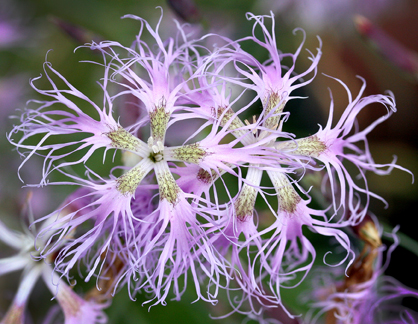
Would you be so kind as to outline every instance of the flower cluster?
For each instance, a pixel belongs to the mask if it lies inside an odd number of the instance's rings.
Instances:
[[[329,266],[349,265],[356,259],[345,228],[360,223],[365,215],[371,197],[382,199],[368,189],[365,171],[386,174],[398,166],[393,162],[383,165],[375,163],[368,148],[367,134],[397,110],[392,93],[362,97],[366,82],[355,97],[342,82],[337,80],[347,91],[348,105],[338,121],[334,122],[332,98],[328,122],[313,135],[301,139],[283,129],[292,112],[285,109],[289,100],[302,99],[293,91],[311,82],[316,75],[321,53],[321,40],[315,52],[307,50],[303,56],[304,31],[296,29],[295,34],[303,39],[295,53],[281,53],[276,43],[274,17],[248,14],[248,19],[254,22],[252,35],[235,41],[215,35],[193,38],[177,23],[177,37],[162,40],[159,33],[159,23],[154,29],[145,19],[128,15],[140,23],[140,31],[130,48],[112,40],[85,45],[102,56],[103,78],[99,84],[103,91],[103,101],[98,104],[74,87],[47,61],[44,65],[44,74],[51,86],[49,90],[37,88],[38,77],[32,80],[31,85],[45,100],[32,100],[8,137],[24,158],[20,168],[37,155],[43,159],[40,181],[33,186],[58,185],[74,185],[80,187],[58,210],[36,221],[44,223],[34,239],[38,258],[52,260],[54,273],[71,280],[71,270],[80,267],[86,281],[96,277],[98,287],[111,294],[126,284],[132,297],[139,291],[146,291],[150,305],[165,304],[168,297],[180,300],[190,276],[198,298],[215,305],[221,291],[226,291],[233,311],[258,315],[263,307],[281,307],[291,317],[295,316],[283,305],[281,290],[299,285],[311,269],[317,254],[304,229],[332,239],[344,249],[341,259]],[[372,103],[381,104],[387,113],[364,130],[355,127],[358,114]],[[332,198],[328,206],[318,207],[312,203],[312,192],[321,190]],[[312,189],[304,181],[306,173],[324,174],[322,186]],[[259,47],[268,54],[268,59],[262,62],[244,49],[248,44]],[[303,73],[296,72],[296,60],[305,55],[311,64]],[[114,167],[106,174],[96,168],[98,161],[110,159]],[[139,117],[128,125],[120,125],[119,118],[125,112]],[[215,38],[218,45],[210,50],[203,45],[208,38]],[[358,175],[352,175],[346,168],[347,161],[358,169]],[[144,39],[151,36],[153,45]]]

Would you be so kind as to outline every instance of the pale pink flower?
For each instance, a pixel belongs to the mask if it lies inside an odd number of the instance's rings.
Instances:
[[[2,324],[25,324],[25,311],[29,297],[37,281],[42,277],[45,283],[50,289],[53,295],[57,298],[65,317],[65,324],[77,323],[107,323],[107,318],[102,309],[109,304],[99,304],[93,301],[86,301],[80,297],[55,274],[53,276],[52,267],[48,263],[38,257],[34,248],[34,237],[28,229],[23,233],[11,231],[0,221],[0,240],[13,249],[18,250],[18,253],[10,257],[0,259],[0,276],[14,271],[23,270],[22,277],[16,294],[8,311],[0,322]],[[54,280],[56,284],[51,281]]]

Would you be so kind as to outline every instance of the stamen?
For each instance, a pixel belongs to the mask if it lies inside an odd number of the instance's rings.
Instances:
[[[157,145],[159,149],[159,151],[164,151],[164,146],[162,142],[163,141],[157,141]]]
[[[164,158],[164,143],[163,145],[162,141],[158,140],[155,142],[154,143],[154,138],[151,136],[150,136],[147,142],[148,143],[148,147],[151,149],[150,158],[153,162],[158,162],[163,160]]]
[[[283,127],[283,120],[280,120],[280,121],[277,126],[277,130],[281,132]]]
[[[256,116],[255,115],[251,116],[253,117],[253,120],[251,124],[246,118],[244,121],[244,123],[248,126],[255,124],[256,124],[257,120]],[[252,131],[253,134],[255,135],[257,133],[257,129],[255,127]]]

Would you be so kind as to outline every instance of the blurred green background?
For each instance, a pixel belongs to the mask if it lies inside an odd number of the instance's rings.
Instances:
[[[17,178],[18,156],[4,136],[11,130],[14,121],[7,118],[9,114],[20,115],[16,110],[24,108],[26,100],[38,97],[29,85],[29,79],[41,75],[46,53],[54,68],[64,75],[74,86],[97,102],[102,101],[102,93],[95,81],[101,78],[103,71],[99,66],[79,62],[100,59],[87,48],[73,49],[92,39],[116,40],[126,46],[130,45],[138,31],[139,22],[129,19],[119,19],[127,13],[144,17],[154,26],[160,16],[159,5],[163,8],[164,20],[160,29],[163,36],[172,36],[172,19],[183,20],[166,1],[158,0],[145,1],[137,0],[38,0],[14,1],[0,0],[0,23],[7,22],[16,28],[15,41],[0,43],[0,125],[3,135],[0,141],[0,218],[14,228],[18,228],[22,206],[28,191]],[[394,154],[398,156],[398,164],[418,175],[418,77],[399,69],[379,55],[352,27],[347,30],[331,29],[307,30],[306,48],[314,51],[318,44],[317,35],[321,36],[323,54],[319,67],[319,74],[310,85],[299,90],[297,94],[309,96],[309,100],[292,101],[287,107],[291,112],[288,129],[303,136],[315,132],[318,124],[326,119],[329,106],[328,86],[332,89],[336,106],[336,114],[340,114],[348,101],[342,87],[322,73],[334,76],[345,82],[355,94],[362,86],[356,75],[363,76],[367,82],[366,94],[381,93],[389,88],[394,93],[399,111],[371,133],[370,145],[376,161],[382,163],[390,162]],[[169,301],[167,307],[157,306],[150,309],[141,306],[141,300],[132,303],[124,290],[120,292],[107,312],[111,323],[213,323],[208,314],[218,316],[229,312],[228,305],[220,304],[214,308],[201,301],[191,304],[194,299],[193,289],[189,289],[181,302]],[[413,239],[418,239],[415,224],[418,188],[409,175],[395,169],[391,175],[382,177],[369,175],[370,189],[386,199],[390,206],[386,210],[379,201],[372,201],[371,210],[390,228],[400,223],[400,231]],[[260,6],[260,1],[236,0],[229,1],[211,0],[195,1],[197,13],[187,14],[188,1],[171,1],[180,4],[180,12],[202,32],[216,32],[234,39],[251,34],[252,23],[246,20],[245,13],[251,11],[256,14],[267,14],[268,2]],[[418,2],[405,0],[395,11],[390,10],[374,21],[389,35],[412,51],[418,52]],[[405,284],[418,289],[415,263],[417,255],[400,246],[394,253],[387,273],[396,277]],[[276,13],[276,31],[278,47],[283,52],[294,52],[300,43],[302,36],[292,34],[293,28],[304,25],[296,19],[285,19],[285,14]],[[35,216],[40,217],[56,208],[70,188],[48,188],[32,189]],[[14,294],[19,278],[18,274],[0,278],[0,317],[6,310]],[[32,295],[29,311],[34,314],[35,322],[39,320],[51,296],[40,283]],[[364,127],[383,113],[382,109],[367,109],[360,116],[360,125]],[[72,37],[62,27],[64,23],[83,29],[82,38]],[[295,298],[300,289],[283,296],[297,310],[304,306]],[[297,69],[302,72],[309,63],[303,51]],[[245,317],[236,315],[218,323],[240,323]],[[47,86],[44,79],[37,83],[41,89]],[[8,253],[1,245],[0,257]],[[34,174],[22,174],[30,181]],[[264,53],[251,53],[263,59]]]

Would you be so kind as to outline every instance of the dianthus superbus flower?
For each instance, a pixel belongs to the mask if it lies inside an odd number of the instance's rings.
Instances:
[[[349,105],[338,124],[331,129],[333,109],[326,127],[307,139],[297,139],[296,135],[285,131],[285,124],[292,113],[285,110],[288,100],[299,99],[291,92],[309,83],[316,75],[321,52],[321,41],[315,55],[308,50],[309,67],[303,73],[297,74],[296,62],[301,56],[304,38],[295,53],[280,53],[275,40],[274,17],[248,14],[248,19],[254,21],[253,34],[236,41],[214,35],[194,39],[177,23],[178,37],[163,40],[159,34],[160,19],[155,29],[144,18],[128,15],[140,23],[140,31],[130,48],[112,40],[85,45],[102,54],[104,75],[100,85],[103,92],[103,103],[98,105],[73,86],[47,62],[43,67],[52,89],[42,90],[35,87],[36,79],[31,82],[35,90],[49,99],[32,101],[22,117],[20,125],[15,126],[9,138],[23,156],[22,166],[35,155],[43,157],[44,164],[39,185],[74,185],[81,187],[56,211],[40,219],[46,223],[37,236],[40,258],[54,257],[54,270],[62,277],[70,277],[70,270],[81,264],[86,282],[94,277],[114,293],[125,283],[133,299],[135,293],[145,291],[150,298],[145,303],[164,305],[171,294],[178,301],[186,289],[188,277],[193,281],[196,298],[215,304],[220,290],[226,290],[234,311],[259,315],[263,307],[282,307],[290,317],[294,315],[284,307],[280,289],[298,285],[311,269],[316,257],[316,249],[303,232],[304,227],[338,242],[346,254],[336,266],[353,257],[349,239],[343,228],[361,219],[357,206],[357,192],[372,196],[376,195],[354,184],[341,159],[351,160],[359,169],[381,173],[380,166],[374,163],[369,153],[365,136],[383,117],[363,131],[349,136],[358,113],[370,102],[379,102],[394,110],[393,97],[381,95],[360,99],[362,92],[353,101],[349,93]],[[314,171],[327,170],[332,193],[337,196],[332,204],[320,210],[312,206],[309,188],[303,188],[301,179],[307,170]],[[118,104],[127,98],[137,98],[138,119],[125,128],[119,125]],[[249,42],[267,51],[269,59],[262,63],[240,46]],[[97,158],[106,159],[107,153],[113,153],[113,167],[107,175],[96,171]],[[241,119],[256,102],[263,109],[251,122]],[[203,45],[208,37],[218,37],[222,45],[210,50]],[[350,219],[332,220],[341,209],[353,213]],[[360,139],[366,143],[365,154],[353,144]],[[84,176],[68,170],[74,166],[84,168]],[[76,104],[79,100],[91,108],[89,114]],[[188,129],[196,119],[201,123],[194,132]],[[257,199],[265,206],[262,213],[256,211]],[[67,180],[57,181],[53,178],[57,172]],[[144,41],[146,31],[155,44]],[[355,151],[352,155],[342,152],[347,147]],[[392,162],[385,173],[397,166]],[[262,39],[256,37],[258,28],[262,33]],[[288,68],[283,64],[287,59],[292,64]],[[108,273],[116,273],[115,278],[107,278]],[[272,29],[266,27],[271,18]],[[66,86],[59,89],[57,81]],[[338,180],[341,188],[334,189]],[[263,183],[263,176],[270,184]]]
[[[4,275],[16,271],[22,270],[22,278],[15,296],[7,312],[1,321],[2,324],[21,324],[25,323],[25,313],[29,297],[32,292],[37,281],[42,277],[44,282],[58,301],[64,314],[65,324],[80,323],[107,323],[107,318],[103,310],[109,303],[100,304],[92,300],[85,300],[79,296],[62,280],[55,274],[53,274],[53,269],[50,264],[52,259],[43,260],[38,257],[34,248],[34,236],[27,228],[23,234],[9,229],[0,221],[0,240],[13,249],[19,252],[11,257],[0,259],[0,275]]]
[[[416,323],[418,314],[400,304],[400,300],[407,297],[418,298],[418,292],[404,286],[395,279],[383,273],[389,265],[391,254],[399,242],[396,234],[397,228],[390,234],[382,233],[376,218],[372,218],[367,215],[366,219],[359,225],[363,234],[359,235],[365,242],[363,250],[346,274],[342,274],[337,268],[327,269],[321,273],[317,273],[313,280],[312,307],[307,319],[307,323],[317,323],[322,316],[326,314],[327,321],[340,324],[350,324],[371,323],[375,324],[396,323]],[[384,246],[381,241],[381,236],[388,236],[394,240],[394,244],[388,247]]]
[[[369,190],[365,173],[372,172],[381,175],[389,174],[394,167],[410,173],[409,171],[395,164],[396,157],[389,164],[379,164],[374,161],[370,151],[367,136],[375,127],[387,119],[397,109],[392,92],[387,95],[374,95],[362,97],[366,85],[364,80],[361,88],[355,99],[343,81],[337,80],[347,92],[349,102],[338,122],[333,126],[333,104],[331,100],[330,113],[326,126],[319,129],[317,133],[308,137],[286,142],[277,142],[276,147],[280,149],[287,149],[289,154],[316,159],[323,163],[326,168],[329,180],[328,185],[331,189],[331,194],[333,198],[333,206],[335,211],[342,209],[351,215],[350,220],[354,223],[360,222],[367,211],[370,196],[379,199],[386,204],[385,200]],[[358,115],[364,108],[376,103],[383,105],[387,110],[387,114],[377,119],[363,130],[355,130]],[[353,177],[345,166],[345,160],[355,165],[363,184]],[[359,194],[363,194],[365,198],[363,204]]]

